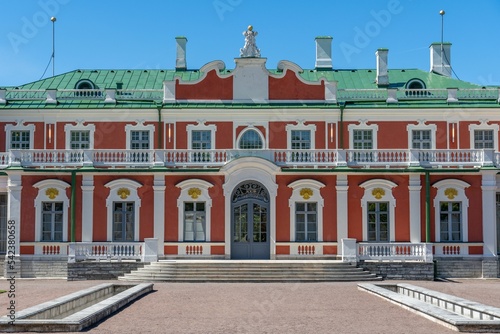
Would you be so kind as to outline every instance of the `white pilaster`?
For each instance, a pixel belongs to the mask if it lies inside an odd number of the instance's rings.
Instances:
[[[339,174],[337,177],[336,187],[337,193],[337,241],[348,238],[348,179],[346,174]],[[342,254],[342,249],[338,249],[337,252],[338,254]],[[337,244],[342,245],[342,242]]]
[[[165,223],[165,188],[166,190],[165,181],[165,176],[162,174],[154,174],[154,183],[153,187],[154,195],[154,237],[158,242],[158,256],[164,255],[164,245]]]
[[[410,233],[410,241],[413,243],[421,243],[421,185],[420,174],[410,174],[409,179],[409,211]]]
[[[482,200],[483,232],[483,256],[496,256],[497,252],[497,242],[496,238],[497,234],[496,229],[496,193],[497,189],[496,184],[496,171],[483,172],[482,177]]]
[[[84,173],[82,176],[82,187],[81,185],[82,193],[82,242],[93,242],[93,208],[94,186],[94,179],[93,175]]]
[[[14,233],[15,237],[15,254],[16,256],[20,255],[20,236],[21,214],[21,201],[22,179],[21,174],[14,173],[16,174],[9,173],[9,176],[7,188],[9,193],[8,197],[8,201],[7,216],[8,221],[15,221],[15,229]]]

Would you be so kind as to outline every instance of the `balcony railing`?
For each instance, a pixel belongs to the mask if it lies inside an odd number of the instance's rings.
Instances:
[[[57,90],[53,89],[43,90],[0,89],[0,104],[6,104],[10,102],[21,101],[45,101],[49,104],[57,104],[58,101],[73,100],[92,100],[101,101],[107,103],[114,103],[118,100],[139,101],[161,101],[170,102],[175,101],[175,92],[173,96],[168,86],[172,82],[164,83],[163,89],[86,89],[65,89]],[[491,100],[500,103],[499,88],[465,89],[450,88],[440,89],[406,89],[388,88],[366,89],[339,89],[334,85],[330,94],[336,98],[328,100],[334,103],[338,101],[362,101],[396,103],[400,100],[443,100],[449,102],[457,102],[461,100]]]
[[[85,166],[101,168],[110,167],[141,167],[145,168],[156,167],[182,168],[195,167],[201,168],[220,167],[229,162],[242,157],[252,157],[261,158],[272,162],[281,167],[303,168],[312,168],[345,166],[352,167],[418,167],[455,168],[493,166],[500,168],[500,152],[494,152],[490,150],[466,149],[462,150],[410,150],[404,149],[376,150],[234,150],[180,150],[12,150],[8,152],[0,153],[0,169],[11,166],[32,167],[81,167]]]

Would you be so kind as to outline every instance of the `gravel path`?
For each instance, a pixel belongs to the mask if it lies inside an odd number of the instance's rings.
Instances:
[[[155,283],[154,292],[136,301],[116,314],[88,330],[89,333],[313,333],[454,333],[453,331],[373,295],[357,290],[357,282],[347,283],[164,283]],[[16,301],[18,310],[91,286],[103,283],[103,281],[91,281],[69,282],[62,280],[33,280],[24,279],[16,281]],[[445,282],[405,282],[484,303],[493,306],[500,307],[500,279],[492,280],[460,280]],[[7,294],[0,294],[1,309],[7,304]],[[0,289],[6,289],[8,283],[4,280],[0,280]],[[396,283],[396,281],[386,281],[382,283]]]

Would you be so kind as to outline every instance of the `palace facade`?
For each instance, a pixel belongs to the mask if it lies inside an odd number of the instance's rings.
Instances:
[[[498,220],[500,151],[498,145],[500,118],[499,90],[451,78],[450,44],[430,44],[430,71],[415,69],[388,69],[388,49],[377,49],[373,69],[336,69],[331,58],[331,37],[316,37],[316,60],[314,69],[304,69],[291,61],[281,61],[275,69],[266,67],[266,58],[255,56],[236,57],[234,69],[217,60],[196,69],[186,67],[186,38],[177,37],[176,69],[118,70],[77,70],[17,87],[0,88],[0,251],[7,254],[8,240],[14,240],[15,254],[23,262],[75,255],[70,244],[104,247],[111,244],[127,247],[153,239],[158,258],[291,259],[341,258],[347,254],[347,246],[354,243],[356,259],[428,260],[433,257],[497,259],[500,231]],[[16,227],[12,239],[7,231],[8,221]]]

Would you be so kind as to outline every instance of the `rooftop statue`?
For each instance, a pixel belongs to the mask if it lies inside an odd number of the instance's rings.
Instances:
[[[260,57],[260,51],[257,47],[256,45],[255,38],[257,36],[258,32],[254,31],[252,25],[249,25],[246,31],[242,32],[245,37],[245,42],[244,47],[240,49],[240,57]]]

